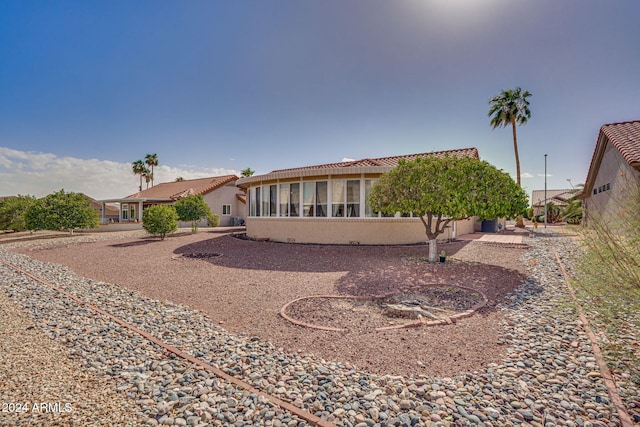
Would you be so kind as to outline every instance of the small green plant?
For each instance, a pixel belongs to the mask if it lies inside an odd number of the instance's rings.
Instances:
[[[442,250],[440,253],[440,257],[446,257],[446,253],[445,250]]]
[[[218,227],[220,223],[220,215],[216,214],[210,213],[207,218],[209,228],[210,227]]]
[[[148,233],[160,236],[161,240],[165,239],[167,233],[175,232],[178,228],[178,214],[173,206],[165,205],[155,205],[148,208],[143,211],[143,227]]]

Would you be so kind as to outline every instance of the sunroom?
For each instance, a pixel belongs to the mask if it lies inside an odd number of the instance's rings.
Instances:
[[[421,156],[438,155],[478,156],[475,148],[362,160],[276,171],[263,175],[242,178],[235,183],[247,191],[248,213],[246,220],[247,235],[252,238],[284,242],[338,244],[408,244],[424,242],[426,238],[424,227],[419,218],[409,214],[399,214],[389,216],[373,211],[367,202],[371,189],[381,175],[397,166],[399,159],[411,160]],[[474,231],[474,220],[455,222],[441,238],[445,239]]]

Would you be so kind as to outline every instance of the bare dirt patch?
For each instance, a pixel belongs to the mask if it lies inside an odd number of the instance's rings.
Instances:
[[[427,246],[351,246],[301,245],[249,241],[218,233],[201,232],[167,237],[164,241],[140,237],[51,247],[46,250],[33,247],[19,249],[35,259],[67,265],[79,275],[137,290],[152,298],[173,300],[202,311],[229,331],[259,337],[291,352],[299,351],[329,360],[348,362],[362,369],[381,374],[453,376],[484,368],[488,363],[500,361],[504,349],[502,315],[495,307],[511,291],[525,280],[524,267],[518,260],[525,249],[483,245],[475,242],[457,242],[440,245],[447,253],[447,264],[421,262],[427,251]],[[279,315],[280,307],[299,297],[322,294],[335,294],[365,296],[395,293],[429,285],[450,285],[466,286],[483,292],[489,300],[487,305],[473,316],[442,327],[405,329],[381,332],[353,329],[347,332],[332,332],[312,330],[291,324]],[[325,316],[326,322],[336,322],[331,307],[310,307],[303,308],[312,316]],[[362,318],[361,306],[348,306],[344,321],[355,321]],[[200,254],[194,260],[182,254]]]

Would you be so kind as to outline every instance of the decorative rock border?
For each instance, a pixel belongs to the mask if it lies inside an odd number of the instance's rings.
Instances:
[[[443,286],[454,287],[478,293],[482,298],[482,300],[469,309],[454,315],[437,320],[428,321],[422,318],[402,324],[375,328],[376,331],[382,331],[424,326],[435,326],[453,324],[458,320],[464,318],[469,317],[488,303],[488,298],[483,292],[469,287],[458,285],[431,284],[431,285],[416,286],[403,288],[399,291],[385,294],[369,296],[337,295],[335,294],[307,296],[295,299],[285,304],[280,310],[280,315],[285,319],[295,325],[313,329],[336,332],[345,332],[349,329],[323,326],[305,322],[294,318],[286,314],[286,310],[293,304],[301,300],[310,299],[328,298],[335,299],[351,299],[363,301],[372,301],[391,297],[403,293],[414,291],[418,291],[431,286]]]

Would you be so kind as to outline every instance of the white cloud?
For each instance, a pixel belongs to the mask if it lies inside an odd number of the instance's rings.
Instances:
[[[41,197],[61,189],[74,192],[80,192],[96,199],[103,199],[125,197],[138,191],[139,177],[132,173],[131,164],[95,159],[82,159],[71,157],[58,157],[54,154],[19,151],[5,147],[0,147],[0,197],[20,194]],[[204,169],[171,167],[166,164],[154,168],[154,183],[173,181],[178,177],[191,179],[230,174],[239,174],[238,171],[219,168]],[[143,180],[143,188],[147,187]]]
[[[538,177],[545,177],[545,174],[540,174],[539,172]],[[547,173],[546,175],[547,177],[551,177],[554,175]]]
[[[532,178],[534,177],[531,173],[525,172],[521,174],[521,178]]]
[[[355,161],[355,159],[351,158],[343,157],[341,161],[342,162],[346,162]]]

